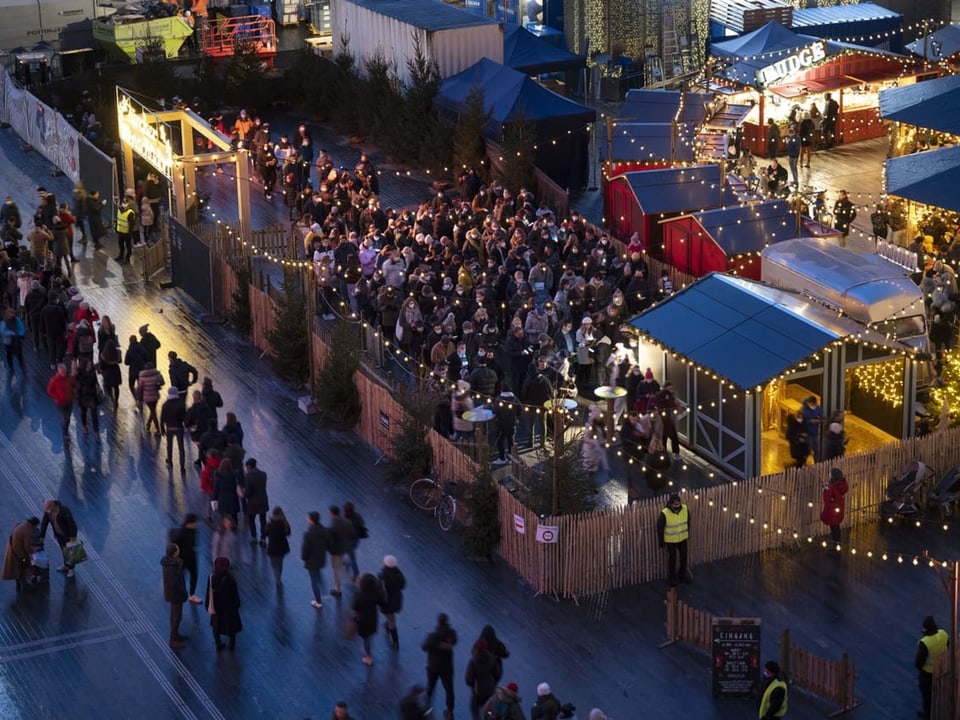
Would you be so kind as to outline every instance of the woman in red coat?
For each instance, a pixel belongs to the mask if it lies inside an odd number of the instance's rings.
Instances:
[[[840,526],[844,518],[845,508],[845,496],[848,491],[848,484],[840,468],[831,469],[829,482],[824,488],[822,495],[823,507],[821,513],[821,521],[829,527],[832,541],[835,545],[839,543],[841,536]]]

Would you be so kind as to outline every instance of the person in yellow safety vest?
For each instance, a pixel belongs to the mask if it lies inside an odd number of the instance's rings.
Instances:
[[[136,222],[137,215],[132,205],[136,202],[133,190],[128,190],[125,198],[117,203],[116,225],[119,247],[119,252],[115,260],[121,264],[129,263],[132,253],[133,233],[138,232]]]
[[[922,718],[929,720],[931,713],[933,674],[936,658],[946,652],[949,644],[948,634],[945,630],[939,629],[935,620],[932,616],[928,616],[924,619],[922,627],[923,633],[918,643],[915,665],[919,674],[919,684],[922,702]]]
[[[763,670],[763,683],[759,692],[760,699],[758,716],[760,720],[772,720],[785,717],[788,709],[788,685],[781,676],[781,669],[778,663],[771,660],[766,663]]]
[[[688,506],[683,504],[678,494],[674,493],[670,497],[666,506],[662,510],[657,522],[658,541],[661,548],[667,547],[668,553],[669,582],[671,587],[675,587],[679,581],[688,581],[687,566],[688,554],[687,550],[690,528],[690,514]],[[677,568],[677,557],[679,553],[679,574]]]

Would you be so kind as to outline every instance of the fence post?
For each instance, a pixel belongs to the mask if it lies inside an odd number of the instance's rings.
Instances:
[[[840,678],[839,701],[842,709],[845,710],[849,707],[848,689],[849,675],[849,657],[845,652],[842,656],[840,664]]]
[[[782,676],[787,679],[788,684],[791,676],[790,659],[790,631],[788,627],[782,632],[780,647],[780,663]]]
[[[679,608],[677,598],[677,592],[676,588],[669,588],[665,601],[666,609],[666,626],[667,638],[665,642],[658,646],[661,649],[676,643],[677,641],[677,629]]]

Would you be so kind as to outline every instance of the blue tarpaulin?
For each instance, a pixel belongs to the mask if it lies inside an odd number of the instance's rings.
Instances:
[[[880,92],[880,117],[886,120],[891,120],[951,134],[960,134],[960,75],[952,75],[902,87],[886,89]]]
[[[630,321],[631,325],[653,341],[707,369],[741,389],[752,389],[765,384],[798,365],[839,339],[853,335],[882,341],[881,337],[850,318],[840,317],[826,307],[793,294],[757,282],[713,272]]]
[[[504,41],[504,65],[531,75],[581,69],[586,66],[585,58],[558,47],[534,35],[519,25],[505,25],[503,33]]]
[[[906,199],[951,211],[960,212],[960,193],[956,192],[960,184],[960,147],[948,147],[885,160],[886,192]]]

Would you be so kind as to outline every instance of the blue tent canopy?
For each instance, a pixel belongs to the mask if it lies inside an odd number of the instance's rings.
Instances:
[[[901,87],[887,89],[880,92],[880,114],[881,118],[952,134],[960,134],[960,75],[953,75]]]
[[[907,49],[914,54],[922,57],[926,50],[926,59],[936,61],[950,57],[960,52],[960,27],[952,24],[945,26],[926,36],[906,45]]]
[[[647,337],[742,389],[751,389],[763,385],[803,362],[838,339],[853,335],[887,344],[876,332],[849,318],[839,316],[825,307],[796,295],[757,282],[722,274],[712,273],[628,322]]]
[[[906,199],[960,213],[960,193],[956,192],[960,184],[960,146],[922,152],[886,160],[886,192]]]
[[[540,85],[523,73],[490,60],[484,57],[472,66],[442,81],[435,102],[442,112],[457,118],[468,109],[468,99],[473,89],[478,87],[482,90],[485,108],[492,114],[484,135],[497,142],[502,142],[504,126],[521,118],[534,124],[538,145],[534,164],[561,186],[573,188],[583,187],[587,177],[588,126],[596,120],[595,111],[563,97]]]
[[[506,24],[504,28],[504,64],[516,70],[532,75],[543,73],[582,69],[586,66],[586,58],[557,47],[549,42],[534,35],[519,25]]]
[[[724,193],[719,166],[714,164],[697,166],[628,172],[623,175],[644,214],[691,211],[706,207],[715,207],[720,204]]]

